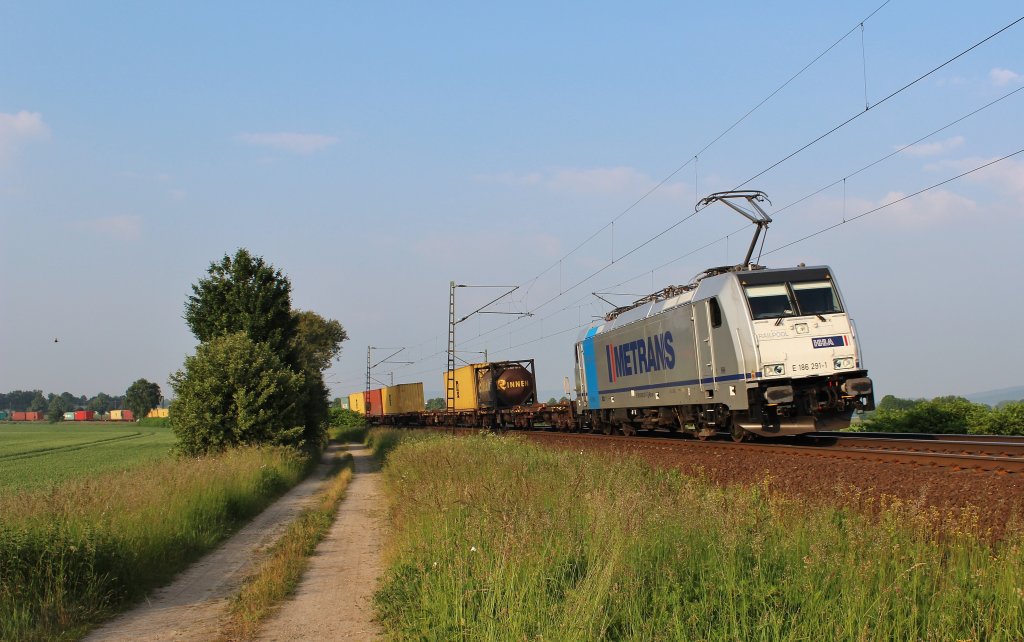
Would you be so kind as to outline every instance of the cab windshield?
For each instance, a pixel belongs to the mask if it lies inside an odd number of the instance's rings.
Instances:
[[[838,297],[830,281],[821,281],[744,286],[752,316],[754,320],[796,316],[829,314],[843,312]]]
[[[816,281],[814,282],[792,283],[791,286],[801,312],[805,315],[838,313],[842,311],[839,301],[830,281]]]

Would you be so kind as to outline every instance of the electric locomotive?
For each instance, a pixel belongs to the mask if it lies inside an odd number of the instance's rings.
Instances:
[[[768,269],[749,262],[759,235],[771,220],[757,204],[767,198],[759,191],[717,193],[702,200],[702,206],[719,200],[758,225],[744,264],[708,269],[689,285],[670,287],[612,312],[586,330],[575,345],[576,413],[581,428],[630,434],[639,429],[691,430],[702,440],[724,431],[739,442],[753,435],[772,436],[793,435],[848,426],[854,411],[874,409],[872,383],[863,364],[855,330],[830,267],[823,266]],[[746,200],[752,210],[737,207],[734,200]]]

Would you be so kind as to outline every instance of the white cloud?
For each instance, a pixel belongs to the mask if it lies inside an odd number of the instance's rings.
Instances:
[[[989,73],[990,81],[996,86],[1001,87],[1016,82],[1021,79],[1021,75],[1009,69],[997,68],[993,68]]]
[[[505,173],[481,178],[509,185],[542,187],[553,191],[587,195],[631,194],[642,195],[657,185],[658,181],[633,168],[620,166],[608,168],[558,168],[544,172],[531,172],[523,174]],[[677,182],[669,182],[659,188],[659,193],[675,197],[679,197],[687,193],[687,186]]]
[[[309,134],[289,132],[280,132],[276,133],[242,133],[237,136],[237,140],[255,146],[269,147],[275,149],[300,154],[310,154],[327,148],[337,143],[339,139],[335,137],[321,134]]]
[[[999,194],[1015,198],[1024,203],[1024,162],[1020,161],[1015,158],[1008,158],[968,175],[963,179],[972,183],[991,187]],[[955,160],[949,160],[930,165],[929,169],[936,170],[949,169],[959,172],[965,172],[985,165],[997,159],[972,157]]]
[[[957,136],[946,140],[912,145],[901,150],[901,153],[915,157],[923,157],[934,156],[946,153],[961,146],[965,141],[964,136]],[[893,149],[899,149],[904,146],[900,145]]]
[[[974,214],[978,209],[978,205],[970,199],[948,190],[936,189],[918,195],[902,201],[907,195],[901,192],[890,192],[882,198],[876,207],[896,203],[871,215],[888,222],[896,221],[918,225],[932,224],[947,221],[968,214]]]
[[[92,233],[107,239],[121,241],[139,241],[142,237],[142,222],[140,217],[136,216],[124,215],[126,216],[116,216],[104,217],[75,222],[71,224],[72,229]]]
[[[32,140],[46,139],[50,133],[49,127],[44,123],[41,115],[37,112],[20,111],[16,113],[0,113],[0,164],[8,161],[13,155],[15,149],[25,142]]]

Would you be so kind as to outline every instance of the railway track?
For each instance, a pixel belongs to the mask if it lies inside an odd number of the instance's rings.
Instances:
[[[1024,474],[1024,438],[966,435],[897,435],[878,433],[821,433],[784,440],[734,443],[726,438],[701,441],[676,435],[642,433],[632,437],[544,431],[522,432],[532,440],[542,442],[560,442],[567,445],[569,440],[597,440],[606,445],[615,444],[627,450],[647,449],[662,450],[677,450],[682,457],[688,449],[711,449],[725,453],[740,449],[764,453],[775,453],[789,456],[885,462],[901,465],[963,470],[989,471],[1001,474]],[[479,432],[476,428],[464,432]]]

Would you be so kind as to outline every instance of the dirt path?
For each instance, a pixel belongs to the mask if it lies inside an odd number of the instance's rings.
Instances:
[[[242,580],[249,571],[260,550],[278,539],[286,526],[304,506],[307,500],[322,487],[330,462],[344,446],[332,444],[326,451],[317,470],[264,511],[221,546],[198,561],[181,574],[169,585],[156,591],[146,602],[108,622],[85,638],[85,642],[132,641],[210,641],[218,635],[229,599],[235,594]]]
[[[385,528],[385,510],[378,466],[368,448],[354,447],[349,450],[354,456],[354,474],[330,532],[317,549],[292,599],[282,605],[276,616],[266,623],[257,639],[267,641],[286,641],[297,640],[368,641],[381,637],[381,630],[373,621],[372,597],[382,570],[381,545]]]

